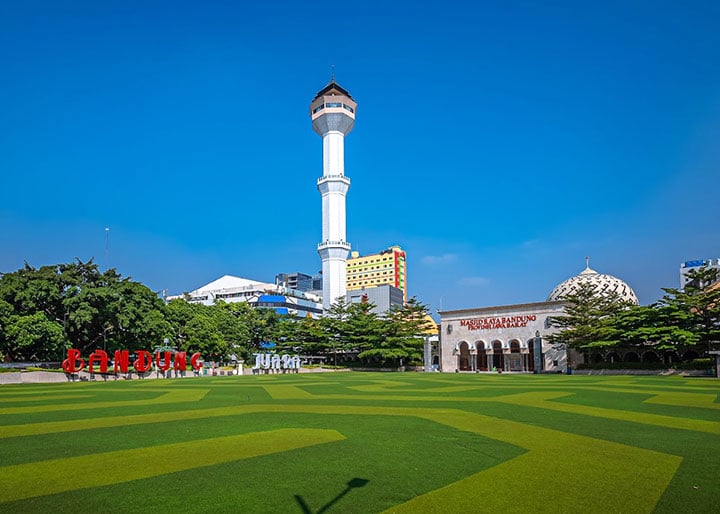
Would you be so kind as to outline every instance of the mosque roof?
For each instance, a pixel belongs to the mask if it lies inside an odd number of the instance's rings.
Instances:
[[[581,284],[585,283],[593,285],[597,294],[604,295],[615,293],[623,300],[628,301],[636,305],[639,304],[638,298],[630,286],[622,280],[614,276],[607,274],[602,274],[590,268],[588,262],[585,269],[579,274],[566,280],[554,288],[548,297],[548,301],[557,301],[562,299],[577,292]]]

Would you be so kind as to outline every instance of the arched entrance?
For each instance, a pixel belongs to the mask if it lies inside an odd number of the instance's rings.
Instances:
[[[488,371],[488,358],[486,352],[486,347],[484,341],[477,341],[476,344],[477,349],[477,353],[476,360],[477,358],[476,369],[479,371]]]
[[[495,340],[492,344],[493,352],[493,358],[492,360],[493,370],[504,370],[504,358],[502,344],[499,340]]]
[[[648,362],[657,363],[661,362],[661,360],[659,356],[653,351],[646,351],[642,356],[642,362]]]
[[[459,343],[458,350],[458,371],[470,371],[470,355],[469,346],[467,342],[464,341]]]
[[[693,360],[697,359],[700,357],[699,353],[693,350],[687,350],[689,351],[685,351],[682,355],[682,361],[685,362],[689,362]]]
[[[606,357],[606,362],[611,363],[621,362],[621,359],[619,354],[615,352],[610,352]]]
[[[631,362],[636,363],[640,362],[640,358],[638,354],[634,352],[629,352],[625,354],[624,359],[625,362]]]
[[[516,339],[509,341],[510,355],[507,356],[507,369],[510,371],[524,371],[523,361],[521,352],[520,341]]]
[[[528,360],[526,368],[528,372],[529,371],[534,372],[535,370],[535,340],[536,339],[532,338],[527,340],[526,344],[528,349]]]

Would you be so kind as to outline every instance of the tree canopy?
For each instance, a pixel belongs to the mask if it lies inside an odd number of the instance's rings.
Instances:
[[[701,268],[688,273],[689,282],[684,289],[664,288],[664,295],[659,301],[647,306],[637,306],[622,302],[616,295],[597,295],[592,286],[583,283],[576,293],[565,298],[565,315],[551,318],[551,324],[561,330],[547,338],[553,343],[566,345],[577,350],[584,351],[594,348],[644,345],[659,350],[673,350],[683,347],[696,347],[701,351],[711,350],[720,344],[720,289],[717,285],[718,271],[710,268]]]
[[[111,353],[120,349],[136,350],[160,347],[167,343],[179,350],[201,353],[205,360],[223,361],[232,358],[251,360],[253,353],[261,351],[261,342],[274,342],[279,350],[326,357],[358,357],[368,363],[399,365],[421,359],[422,340],[418,338],[427,308],[413,298],[404,307],[395,309],[383,316],[375,315],[372,303],[347,304],[338,301],[323,318],[294,318],[276,313],[273,309],[255,308],[245,302],[225,303],[221,301],[209,306],[177,299],[166,303],[145,285],[120,275],[113,269],[102,272],[92,260],[34,268],[27,263],[22,269],[0,276],[0,361],[58,361],[63,359],[66,348],[75,348],[86,355],[99,348]]]

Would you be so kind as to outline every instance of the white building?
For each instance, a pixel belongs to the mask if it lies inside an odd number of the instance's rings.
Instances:
[[[567,357],[564,351],[552,347],[545,338],[556,330],[548,322],[548,317],[562,315],[563,311],[563,302],[556,301],[447,311],[441,312],[441,371],[506,371],[529,372],[536,371],[558,372],[567,370]]]
[[[564,305],[562,299],[576,292],[580,284],[585,283],[592,285],[598,295],[617,293],[622,299],[638,304],[637,298],[633,290],[623,281],[613,276],[596,272],[587,265],[585,270],[555,287],[545,302],[445,311],[441,312],[440,351],[441,371],[450,372],[464,371],[565,372],[568,367],[568,355],[564,348],[554,346],[547,341],[547,336],[559,330],[551,325],[549,318],[564,315]],[[570,355],[571,364],[582,363],[582,356],[573,351]]]
[[[191,303],[200,303],[206,305],[213,305],[217,299],[227,303],[246,302],[255,307],[272,308],[279,314],[285,314],[300,317],[312,316],[316,318],[322,315],[322,305],[320,297],[309,293],[286,288],[275,284],[260,282],[230,275],[226,275],[220,278],[184,295],[168,296],[165,300],[184,299]]]
[[[345,176],[344,163],[344,137],[353,129],[357,105],[348,92],[333,80],[318,92],[310,105],[310,114],[313,130],[323,139],[323,176],[318,179],[317,186],[322,198],[322,240],[318,247],[318,252],[322,260],[323,292],[323,306],[326,310],[339,298],[345,299],[346,291],[346,262],[350,246],[346,239],[346,196],[351,181]]]

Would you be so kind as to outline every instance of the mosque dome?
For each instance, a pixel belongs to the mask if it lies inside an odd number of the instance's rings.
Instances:
[[[570,295],[575,294],[578,290],[580,284],[587,283],[593,285],[597,294],[604,295],[612,293],[616,293],[620,299],[633,303],[635,306],[639,304],[638,298],[630,286],[622,280],[611,275],[598,273],[598,272],[590,268],[588,263],[585,270],[578,275],[570,278],[555,287],[548,297],[548,301],[554,301],[561,300]]]

